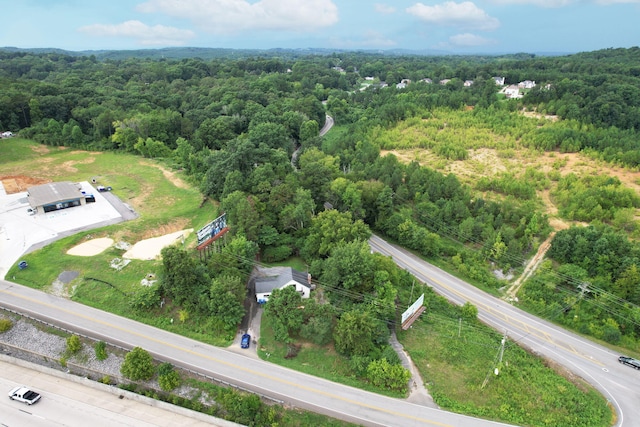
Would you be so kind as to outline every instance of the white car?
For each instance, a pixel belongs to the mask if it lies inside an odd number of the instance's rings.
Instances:
[[[24,386],[18,386],[11,390],[8,394],[11,400],[17,400],[27,404],[31,405],[35,403],[41,399],[41,395],[38,393]]]

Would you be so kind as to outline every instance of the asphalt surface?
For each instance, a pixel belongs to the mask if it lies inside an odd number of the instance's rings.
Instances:
[[[0,281],[0,304],[10,309],[66,328],[81,334],[128,348],[139,346],[150,352],[155,358],[255,393],[269,397],[274,400],[365,426],[395,426],[399,427],[430,426],[480,427],[506,425],[447,412],[412,403],[406,400],[391,398],[335,383],[263,361],[239,351],[232,351],[212,346],[61,298],[5,281]]]
[[[240,425],[139,395],[83,378],[23,361],[0,355],[0,386],[3,393],[18,385],[24,385],[41,394],[41,400],[35,404],[30,406],[18,401],[10,401],[6,396],[0,399],[0,427],[50,427],[55,426],[78,427],[111,427],[115,426],[148,427],[158,426],[163,427],[185,426],[202,427],[207,426],[236,427]]]
[[[617,414],[616,426],[640,426],[640,372],[618,363],[617,359],[619,355],[611,350],[525,312],[504,301],[489,295],[453,276],[421,260],[406,250],[391,244],[374,235],[370,240],[372,250],[392,257],[396,264],[405,269],[454,303],[461,305],[468,301],[477,307],[479,319],[508,336],[507,346],[515,342],[528,348],[537,354],[556,362],[591,384],[603,394]]]
[[[81,183],[83,190],[94,195],[97,201],[85,205],[42,214],[31,215],[26,211],[29,206],[26,192],[6,195],[4,191],[0,191],[0,278],[5,278],[8,271],[20,258],[24,254],[43,247],[56,240],[83,231],[98,228],[136,218],[137,214],[127,205],[111,192],[99,192],[86,181]]]

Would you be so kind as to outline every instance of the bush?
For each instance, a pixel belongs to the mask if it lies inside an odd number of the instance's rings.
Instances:
[[[127,354],[120,370],[125,377],[135,381],[138,380],[148,380],[152,378],[155,372],[155,367],[151,355],[145,350],[140,347],[135,347],[132,351]]]
[[[102,341],[100,341],[96,343],[94,347],[96,358],[101,361],[107,359],[108,356],[106,350],[106,343]]]
[[[80,341],[79,337],[75,335],[70,335],[66,340],[66,350],[68,354],[72,355],[77,353],[81,350],[82,346],[82,342]]]
[[[13,323],[11,320],[7,319],[0,319],[0,333],[2,333],[7,331],[11,329],[13,325]]]
[[[181,381],[179,374],[175,371],[173,366],[169,363],[162,363],[158,368],[158,383],[162,390],[166,391],[170,391],[176,388],[180,385]]]

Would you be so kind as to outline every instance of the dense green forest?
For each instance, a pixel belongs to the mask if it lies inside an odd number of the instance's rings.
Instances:
[[[560,57],[511,56],[472,57],[387,56],[353,52],[297,57],[249,56],[238,59],[108,59],[52,53],[0,52],[0,127],[44,144],[90,150],[115,150],[163,160],[180,170],[227,214],[233,238],[205,263],[184,254],[181,248],[164,249],[165,274],[161,288],[151,288],[133,302],[136,309],[151,307],[163,295],[192,313],[209,317],[216,328],[233,331],[243,315],[244,284],[255,259],[269,263],[300,256],[332,304],[311,303],[304,313],[293,309],[301,304],[296,293],[274,292],[265,314],[271,319],[276,339],[286,343],[304,340],[335,344],[336,351],[353,359],[355,372],[373,382],[380,380],[380,360],[399,362],[389,355],[388,330],[397,321],[396,304],[407,302],[412,280],[408,273],[398,272],[391,261],[370,252],[366,241],[373,231],[449,268],[496,295],[506,284],[493,270],[518,272],[552,230],[535,194],[552,180],[559,183],[554,195],[564,219],[591,222],[589,227],[574,227],[556,233],[547,261],[520,292],[521,303],[535,312],[606,341],[637,350],[640,333],[640,262],[634,214],[640,203],[639,196],[608,177],[548,176],[531,169],[523,176],[506,175],[479,179],[472,185],[417,162],[404,163],[392,155],[380,156],[381,149],[403,146],[430,150],[443,159],[465,160],[469,149],[488,146],[507,156],[514,149],[579,153],[630,169],[640,166],[640,48],[607,50]],[[493,77],[503,76],[508,85],[531,79],[538,84],[520,99],[505,99]],[[405,372],[384,367],[392,389],[402,390]],[[557,123],[523,117],[522,109],[558,116]],[[319,137],[327,113],[337,125],[326,138]],[[404,78],[412,81],[404,89],[395,88]]]

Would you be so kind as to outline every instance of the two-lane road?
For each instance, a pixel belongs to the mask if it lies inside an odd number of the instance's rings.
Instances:
[[[476,419],[410,403],[405,400],[391,398],[335,383],[212,346],[61,298],[5,281],[0,281],[0,305],[51,323],[58,324],[82,334],[130,348],[136,346],[144,348],[157,358],[270,397],[300,407],[366,426],[392,426],[405,427],[420,426],[455,427],[474,427],[497,426],[505,424]]]
[[[468,301],[478,307],[478,315],[481,320],[501,332],[507,332],[509,338],[526,346],[538,354],[555,361],[586,380],[599,390],[608,399],[618,415],[617,426],[640,426],[640,372],[634,370],[617,362],[618,354],[606,348],[525,312],[504,301],[487,294],[459,279],[423,261],[406,250],[390,244],[375,235],[369,240],[372,250],[392,257],[396,264],[408,271],[454,303],[461,305]]]

